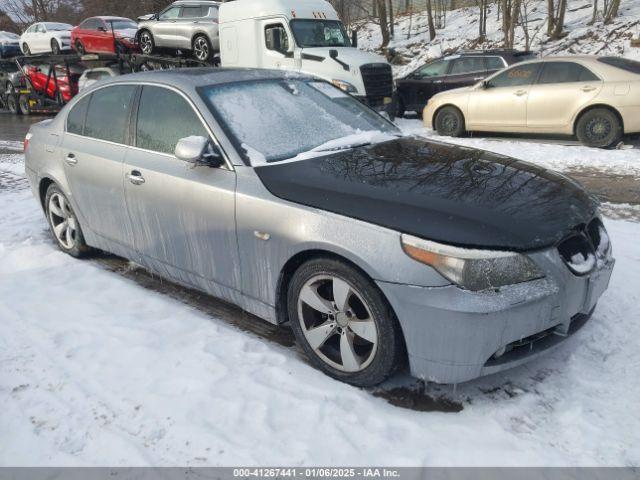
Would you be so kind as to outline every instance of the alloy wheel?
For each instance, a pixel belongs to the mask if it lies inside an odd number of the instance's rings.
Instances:
[[[52,54],[56,55],[60,54],[60,47],[57,41],[54,39],[51,44],[52,50]]]
[[[75,244],[77,236],[77,221],[67,199],[61,194],[57,192],[50,196],[48,207],[49,219],[55,236],[57,240],[65,249],[69,250],[73,248]]]
[[[209,47],[208,42],[205,37],[200,36],[195,40],[194,45],[194,53],[197,59],[203,61],[207,60],[209,56]]]
[[[142,53],[147,55],[152,53],[153,47],[153,43],[150,34],[147,32],[143,32],[140,36],[140,46]]]
[[[441,122],[442,130],[448,134],[450,134],[456,131],[458,127],[458,119],[453,113],[448,113],[442,116]]]
[[[340,277],[329,275],[317,275],[308,280],[301,289],[298,298],[298,319],[307,342],[319,358],[331,367],[344,372],[360,372],[370,365],[376,354],[378,343],[378,329],[369,307],[358,290]]]

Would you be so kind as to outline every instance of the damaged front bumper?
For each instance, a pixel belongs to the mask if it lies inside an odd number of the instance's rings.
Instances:
[[[459,383],[520,365],[556,347],[579,330],[589,319],[599,298],[608,286],[614,263],[611,257],[599,262],[597,269],[588,275],[579,277],[571,273],[555,249],[530,255],[538,265],[544,266],[545,278],[492,290],[473,292],[462,289],[454,285],[430,288],[383,282],[377,282],[394,309],[401,325],[406,343],[411,373],[415,377],[438,383]]]

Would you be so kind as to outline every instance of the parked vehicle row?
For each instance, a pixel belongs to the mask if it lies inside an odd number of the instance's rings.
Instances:
[[[402,78],[396,80],[397,92],[397,115],[402,116],[407,112],[413,111],[421,115],[424,108],[430,98],[440,92],[466,86],[470,86],[507,67],[516,63],[535,58],[535,54],[531,52],[505,49],[495,49],[493,50],[467,51],[439,58],[429,62]]]
[[[441,383],[457,383],[518,365],[554,348],[578,331],[589,319],[610,278],[614,262],[609,240],[594,198],[569,178],[504,156],[402,135],[398,128],[331,83],[306,75],[258,69],[207,69],[195,75],[169,71],[126,75],[80,94],[52,121],[33,125],[25,140],[26,173],[60,250],[79,258],[94,248],[128,258],[163,277],[233,303],[273,323],[289,322],[301,347],[316,367],[339,380],[362,386],[377,385],[407,361],[413,376]]]
[[[623,134],[640,133],[640,62],[617,57],[567,56],[563,57],[552,57],[520,63],[471,86],[440,93],[432,97],[424,109],[424,125],[435,128],[442,135],[459,136],[469,131],[575,135],[583,144],[594,147],[612,147],[619,143]]]

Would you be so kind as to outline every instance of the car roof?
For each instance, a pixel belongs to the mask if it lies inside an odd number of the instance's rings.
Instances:
[[[106,21],[119,20],[125,20],[134,21],[130,19],[125,17],[113,16],[93,16],[95,17],[90,17],[85,20],[94,19],[98,19]]]
[[[167,70],[158,70],[124,75],[114,80],[113,83],[156,83],[175,87],[184,90],[192,90],[199,87],[256,80],[283,79],[312,79],[312,76],[290,71],[264,69],[199,67],[201,68],[182,68]]]
[[[220,2],[212,0],[178,0],[174,2],[170,5],[183,5],[204,4],[214,6],[219,6]]]

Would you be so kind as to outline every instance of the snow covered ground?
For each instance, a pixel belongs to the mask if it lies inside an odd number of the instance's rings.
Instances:
[[[559,40],[550,41],[546,35],[547,2],[543,0],[527,0],[528,28],[531,39],[530,50],[538,52],[542,55],[581,54],[614,55],[640,59],[640,48],[631,46],[631,38],[640,38],[640,3],[636,0],[622,1],[618,17],[610,25],[605,25],[600,14],[594,25],[588,25],[592,17],[592,0],[570,0],[568,4],[565,20],[565,36]],[[437,37],[429,42],[426,13],[422,12],[411,17],[407,15],[397,16],[395,23],[395,35],[390,44],[408,63],[394,67],[396,77],[402,77],[411,72],[427,61],[459,49],[485,49],[502,47],[501,19],[497,16],[497,3],[491,3],[487,17],[487,41],[483,44],[477,44],[479,11],[477,7],[463,8],[447,12],[445,27],[437,31]],[[373,51],[377,50],[381,44],[380,26],[372,22],[359,25],[358,39],[360,48]],[[525,49],[525,38],[523,28],[516,27],[514,48]]]
[[[460,402],[460,413],[422,412],[396,407],[368,392],[334,381],[311,368],[296,350],[240,330],[224,319],[206,315],[189,304],[148,289],[92,260],[78,261],[59,252],[50,239],[42,212],[27,187],[18,142],[0,142],[0,178],[0,465],[377,465],[640,465],[640,347],[640,267],[640,224],[607,219],[617,264],[611,283],[591,321],[572,339],[551,355],[507,372],[459,386],[454,393],[450,388],[427,386],[427,393]],[[478,145],[558,168],[566,161],[578,164],[597,162],[614,169],[637,168],[628,157],[635,151],[608,152],[572,147],[467,139],[459,142]],[[384,387],[411,386],[412,380],[400,374]],[[404,129],[417,128],[417,122],[406,121]]]

